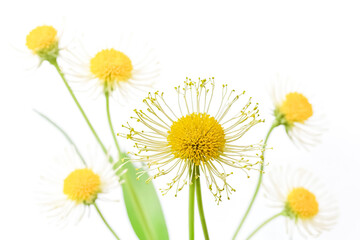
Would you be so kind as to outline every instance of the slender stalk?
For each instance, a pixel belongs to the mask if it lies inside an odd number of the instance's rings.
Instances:
[[[105,224],[117,240],[121,240],[120,239],[114,231],[110,226],[106,220],[105,219],[100,210],[95,202],[93,204],[99,215]]]
[[[108,121],[111,133],[117,149],[119,156],[121,156],[123,154],[120,149],[120,147],[117,140],[113,127],[110,114],[109,92],[107,91],[105,91],[106,104],[106,108],[107,116]]]
[[[193,168],[194,169],[191,169],[192,173],[190,176],[189,196],[189,235],[189,240],[194,240],[194,209],[195,191],[195,168]]]
[[[264,157],[265,151],[266,149],[263,150],[262,158],[262,162],[260,168],[258,181],[256,186],[254,194],[246,211],[233,237],[233,240],[235,240],[236,237],[244,223],[251,209],[259,191],[262,181],[264,166]],[[266,136],[264,142],[265,147],[266,145],[270,135],[274,128],[275,128],[280,125],[276,119],[270,128]]]
[[[45,115],[38,111],[34,109],[34,111],[46,120],[62,133],[64,136],[74,148],[74,149],[77,153],[81,160],[85,166],[86,168],[87,166],[87,164],[84,158],[75,144],[68,134],[58,125],[53,121]]]
[[[201,222],[204,236],[205,240],[209,240],[209,235],[205,218],[205,216],[202,201],[201,187],[200,180],[200,175],[199,166],[196,166],[195,170],[196,176],[195,184],[196,192],[197,203],[200,217]]]
[[[101,147],[105,154],[107,154],[107,150],[105,146],[100,139],[98,135],[93,127],[84,111],[73,92],[65,77],[58,64],[56,60],[52,61],[49,61],[56,69],[63,81],[65,85],[73,99],[79,109],[85,120],[90,129],[95,137],[97,141]],[[113,159],[111,158],[110,158],[111,160]]]
[[[246,239],[247,240],[248,240],[256,234],[260,229],[273,220],[279,216],[283,215],[284,213],[285,212],[281,212],[277,214],[276,214],[268,219],[266,220],[253,231]]]

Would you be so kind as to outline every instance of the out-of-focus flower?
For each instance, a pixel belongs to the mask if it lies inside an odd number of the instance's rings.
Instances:
[[[313,105],[313,102],[309,101],[308,96],[298,87],[291,83],[283,81],[279,81],[273,86],[272,97],[275,106],[274,113],[277,124],[284,125],[286,131],[291,140],[297,145],[301,145],[306,148],[309,146],[315,145],[320,142],[320,138],[324,130],[321,111],[318,106]]]
[[[146,181],[171,173],[175,175],[169,183],[167,188],[162,190],[164,195],[176,184],[176,193],[182,189],[194,175],[195,167],[199,166],[205,177],[208,187],[217,201],[221,201],[221,192],[225,190],[228,198],[231,191],[235,191],[227,181],[227,177],[234,172],[227,170],[228,166],[246,171],[252,169],[254,165],[261,163],[260,154],[255,152],[263,149],[261,144],[243,144],[243,135],[255,125],[263,121],[258,119],[258,104],[251,105],[251,97],[244,105],[236,104],[242,94],[236,95],[234,90],[229,90],[226,84],[221,87],[222,93],[217,97],[215,93],[215,84],[213,79],[194,81],[187,79],[183,87],[175,87],[178,98],[178,109],[174,108],[175,103],[168,104],[163,97],[164,93],[155,92],[143,100],[148,110],[135,110],[137,117],[132,118],[144,128],[143,130],[136,130],[129,124],[125,127],[130,130],[130,134],[119,134],[134,141],[138,151],[133,154],[135,160],[146,163],[150,171],[157,172]]]
[[[97,93],[108,93],[115,97],[121,102],[125,102],[130,98],[136,97],[141,93],[147,92],[154,82],[159,75],[160,71],[158,61],[152,49],[151,49],[128,36],[128,40],[124,39],[112,47],[97,49],[88,53],[88,48],[84,52],[78,51],[76,58],[69,56],[67,59],[71,67],[64,68],[65,72],[73,77],[79,82],[90,82],[92,90]]]
[[[300,168],[298,169],[287,167],[276,167],[273,169],[268,171],[269,173],[267,181],[265,180],[263,184],[265,191],[265,195],[269,200],[272,207],[282,211],[283,209],[283,214],[286,218],[287,226],[289,233],[293,235],[293,230],[295,226],[304,237],[310,236],[317,236],[326,230],[330,230],[336,222],[338,214],[338,208],[337,203],[331,195],[326,190],[319,180],[306,170]]]
[[[32,53],[38,55],[41,61],[47,60],[51,62],[57,59],[59,55],[59,39],[57,30],[53,26],[44,25],[43,26],[39,26],[35,28],[27,35],[26,40],[26,45],[28,49],[32,51]]]
[[[111,166],[106,159],[92,159],[88,162],[86,167],[74,150],[65,152],[68,153],[55,161],[41,178],[40,201],[41,206],[49,217],[59,225],[65,225],[69,223],[77,224],[89,209],[92,204],[98,199],[103,200],[117,201],[121,198],[119,189],[119,179],[115,174]]]

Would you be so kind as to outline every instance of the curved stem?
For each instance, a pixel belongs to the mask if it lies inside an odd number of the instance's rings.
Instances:
[[[191,175],[190,175],[189,198],[189,213],[188,211],[189,217],[189,240],[194,240],[194,209],[195,191],[195,168],[191,169],[190,168]]]
[[[117,240],[121,240],[120,239],[116,234],[113,229],[112,229],[108,223],[105,219],[100,210],[95,202],[93,204],[98,213],[105,224]]]
[[[263,227],[268,223],[273,220],[279,216],[283,215],[284,213],[285,212],[281,212],[277,214],[276,214],[268,219],[266,220],[253,231],[246,239],[247,240],[248,240],[252,237]]]
[[[254,194],[246,211],[233,237],[233,240],[235,240],[236,237],[244,223],[251,209],[259,191],[261,184],[263,175],[264,165],[264,157],[265,151],[266,149],[263,150],[262,158],[262,162],[260,168],[258,181],[256,186]],[[276,119],[270,128],[265,138],[264,142],[264,146],[266,145],[269,137],[274,128],[280,125]]]
[[[196,195],[198,208],[201,222],[204,236],[205,240],[209,240],[209,234],[207,228],[204,211],[203,208],[201,191],[200,176],[199,166],[196,166],[195,169],[196,169],[195,172],[196,176],[195,177],[196,180],[195,181]]]
[[[117,140],[113,127],[110,114],[109,99],[109,92],[107,91],[105,91],[106,105],[107,117],[108,121],[112,136],[116,146],[119,156],[121,156],[123,154],[120,149],[120,147]]]
[[[76,152],[84,165],[87,167],[87,164],[84,158],[80,152],[78,148],[70,137],[62,128],[49,118],[45,115],[35,109],[34,108],[34,112],[35,112],[46,120],[62,133],[64,136],[69,142],[73,147]]]
[[[85,120],[90,129],[95,137],[97,141],[101,147],[105,154],[107,154],[107,150],[104,145],[101,141],[95,130],[89,120],[83,109],[77,99],[67,81],[56,60],[52,61],[49,61],[56,69],[63,81],[65,85],[73,99],[79,109]]]

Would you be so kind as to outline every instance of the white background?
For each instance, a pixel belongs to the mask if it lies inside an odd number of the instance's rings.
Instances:
[[[261,139],[272,122],[271,104],[267,88],[270,82],[279,74],[299,82],[319,99],[327,116],[328,130],[324,136],[322,144],[307,152],[293,146],[282,129],[275,130],[268,143],[275,148],[267,153],[269,164],[287,163],[304,166],[316,173],[338,199],[340,207],[340,217],[338,223],[331,232],[323,234],[319,239],[358,239],[360,235],[360,216],[359,176],[360,158],[358,154],[360,130],[359,126],[360,34],[360,6],[354,1],[239,1],[235,2],[221,1],[220,5],[212,2],[182,1],[177,4],[167,2],[135,1],[33,1],[2,1],[0,5],[1,38],[0,43],[0,139],[0,190],[0,239],[113,239],[95,212],[77,226],[60,229],[48,223],[36,203],[34,191],[39,181],[42,166],[64,150],[68,145],[61,135],[33,112],[34,108],[45,113],[60,124],[71,135],[81,148],[96,144],[88,129],[57,74],[47,63],[36,69],[26,70],[36,59],[27,58],[28,53],[24,47],[26,34],[34,27],[44,24],[52,24],[63,29],[65,35],[89,33],[95,36],[86,44],[98,44],[102,41],[124,31],[140,33],[157,50],[162,70],[157,89],[167,91],[188,77],[215,77],[218,81],[228,83],[233,89],[244,90],[260,103],[262,116],[267,121],[252,131],[252,138]],[[203,195],[210,236],[214,239],[230,239],[252,194],[256,177],[248,179],[240,173],[233,183],[237,190],[230,201],[225,201],[218,206],[204,187]],[[172,193],[161,198],[171,239],[187,239],[187,194],[185,190],[175,199]],[[103,98],[89,98],[87,94],[78,93],[79,99],[102,138],[110,146],[112,142],[107,128]],[[129,223],[122,203],[105,203],[100,205],[105,215],[122,239],[136,239]],[[241,239],[263,220],[275,213],[265,206],[261,192],[254,209],[247,222]],[[282,219],[276,219],[252,239],[287,239]],[[115,128],[119,128],[129,117],[129,109],[139,106],[139,101],[126,109],[114,104],[112,109]],[[196,221],[196,239],[203,239],[200,222]],[[164,181],[155,181],[157,187]],[[20,54],[15,48],[24,49]]]

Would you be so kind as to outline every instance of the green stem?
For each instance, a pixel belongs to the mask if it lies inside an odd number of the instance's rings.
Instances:
[[[201,191],[200,176],[199,166],[196,166],[195,171],[196,174],[195,179],[196,177],[195,184],[196,192],[197,202],[199,213],[203,231],[204,236],[205,240],[209,240],[209,234],[207,228],[204,211],[203,208]]]
[[[45,115],[38,111],[34,109],[34,111],[46,120],[62,133],[64,136],[74,148],[74,149],[77,153],[81,160],[85,166],[86,168],[87,166],[87,164],[84,158],[75,144],[70,137],[62,128],[49,118]]]
[[[189,196],[189,240],[194,240],[194,209],[195,191],[195,167],[194,169],[190,169],[190,172],[192,172],[192,174],[190,177]]]
[[[256,234],[260,229],[273,220],[279,216],[283,215],[284,213],[285,212],[281,212],[277,214],[276,214],[268,219],[266,220],[253,231],[246,239],[247,240],[248,240]]]
[[[233,240],[235,240],[236,237],[244,223],[251,209],[259,191],[262,181],[264,166],[264,156],[266,148],[263,151],[262,158],[262,162],[260,168],[258,181],[256,186],[254,194],[246,211],[233,237]],[[266,146],[268,139],[273,129],[280,125],[276,119],[270,128],[265,138],[264,145],[265,146]]]
[[[79,109],[85,120],[90,129],[95,137],[97,141],[101,147],[105,154],[107,154],[107,150],[97,134],[95,130],[89,120],[83,109],[77,99],[67,81],[56,60],[52,61],[49,61],[56,69],[63,81],[65,85],[73,99]]]
[[[106,105],[107,117],[111,133],[117,149],[120,158],[120,155],[121,157],[123,153],[121,152],[120,147],[117,140],[113,127],[110,114],[109,93],[108,91],[105,91]]]
[[[108,223],[105,219],[100,210],[95,202],[93,204],[99,215],[105,224],[117,240],[121,240],[120,239],[116,234],[113,229],[112,229]]]

